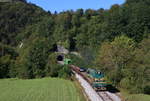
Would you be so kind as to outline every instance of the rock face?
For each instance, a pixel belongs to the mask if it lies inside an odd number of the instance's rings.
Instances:
[[[80,57],[82,57],[80,53],[73,51],[75,52],[70,52],[70,53]]]
[[[64,54],[68,54],[70,52],[62,46],[58,45],[57,46],[57,52]]]

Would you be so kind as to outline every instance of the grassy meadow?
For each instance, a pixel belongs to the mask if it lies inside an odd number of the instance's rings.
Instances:
[[[132,95],[131,95],[127,97],[127,101],[150,101],[150,95],[142,94],[134,94]]]
[[[123,99],[126,101],[150,101],[150,95],[144,94],[129,94],[127,90],[121,89],[120,88],[121,92],[122,96],[123,94]]]
[[[79,94],[79,89],[76,88],[73,82],[66,80],[55,78],[46,78],[42,79],[27,80],[13,79],[0,79],[0,101],[82,101],[84,100],[80,93]]]

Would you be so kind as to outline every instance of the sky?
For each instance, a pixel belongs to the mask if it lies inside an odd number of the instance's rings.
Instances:
[[[122,4],[126,1],[124,0],[27,0],[27,1],[35,4],[43,8],[44,10],[53,12],[57,11],[58,12],[69,10],[76,10],[80,8],[86,9],[90,8],[93,9],[97,9],[101,8],[108,9],[114,4]]]

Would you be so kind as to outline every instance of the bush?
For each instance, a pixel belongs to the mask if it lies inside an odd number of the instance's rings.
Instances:
[[[71,75],[71,71],[69,66],[64,65],[64,67],[63,65],[61,69],[60,69],[58,77],[65,78],[69,78]]]
[[[144,94],[150,94],[150,85],[146,85],[144,88]]]

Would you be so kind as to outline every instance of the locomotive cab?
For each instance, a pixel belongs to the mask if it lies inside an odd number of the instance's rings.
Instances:
[[[97,71],[94,69],[88,69],[88,71],[87,72],[90,78],[93,79],[92,86],[96,91],[100,91],[107,90],[107,82],[105,82],[104,75],[102,72],[98,71]]]

